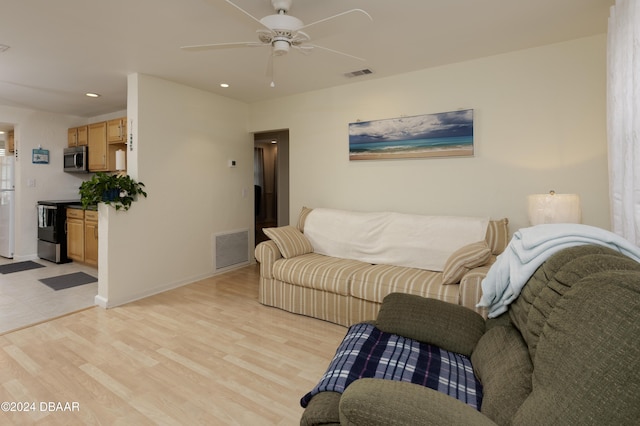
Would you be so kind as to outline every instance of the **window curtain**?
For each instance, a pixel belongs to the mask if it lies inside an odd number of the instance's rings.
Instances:
[[[640,246],[640,0],[618,0],[611,8],[608,26],[607,49],[607,127],[609,163],[610,197],[613,232]]]

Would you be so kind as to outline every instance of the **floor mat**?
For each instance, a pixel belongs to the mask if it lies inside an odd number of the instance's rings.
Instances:
[[[46,285],[54,290],[60,290],[82,285],[91,283],[99,281],[98,279],[90,275],[83,272],[74,273],[41,279],[39,281]]]
[[[0,274],[6,274],[18,272],[33,269],[45,267],[45,265],[40,264],[36,262],[30,261],[21,261],[23,262],[18,262],[2,265],[0,265]]]

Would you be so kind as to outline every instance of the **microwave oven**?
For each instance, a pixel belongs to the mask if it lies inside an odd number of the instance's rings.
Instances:
[[[80,146],[76,147],[64,148],[64,172],[83,173],[88,173],[88,163],[87,146]]]

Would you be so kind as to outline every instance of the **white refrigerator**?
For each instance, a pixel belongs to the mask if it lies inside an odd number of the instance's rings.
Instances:
[[[14,156],[0,156],[0,256],[9,258],[13,258],[14,252],[14,225],[15,195],[14,172]]]

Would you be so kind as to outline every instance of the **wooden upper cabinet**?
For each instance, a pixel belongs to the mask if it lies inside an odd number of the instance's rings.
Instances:
[[[120,118],[68,129],[68,147],[88,145],[88,168],[90,172],[101,172],[115,171],[115,154],[118,149],[126,150],[127,132],[126,117]]]
[[[107,143],[107,122],[92,123],[88,127],[88,165],[89,171],[95,172],[98,171],[109,171]]]
[[[107,143],[126,143],[127,139],[127,121],[126,117],[121,117],[123,118],[114,119],[107,121]]]
[[[68,147],[84,146],[88,145],[88,126],[78,126],[80,127],[68,128]]]
[[[68,131],[68,147],[73,147],[77,146],[77,128],[69,128]]]

